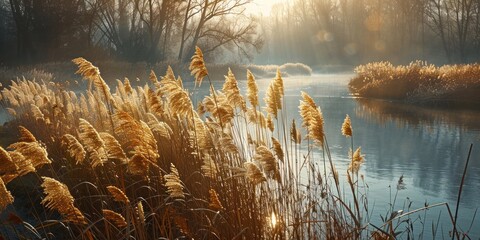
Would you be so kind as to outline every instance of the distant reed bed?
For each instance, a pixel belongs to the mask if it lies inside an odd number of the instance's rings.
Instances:
[[[449,103],[473,104],[480,103],[480,64],[452,65],[446,65],[439,67],[419,61],[417,61],[405,66],[395,66],[388,62],[377,62],[361,65],[355,68],[356,75],[349,83],[350,90],[354,93],[364,97],[393,99],[424,103]]]
[[[127,78],[111,86],[106,83],[97,67],[83,58],[74,59],[78,74],[86,80],[88,87],[84,92],[76,93],[55,82],[16,80],[1,91],[1,105],[12,115],[7,127],[17,138],[16,142],[0,148],[0,210],[2,214],[0,233],[5,238],[50,239],[328,239],[389,239],[418,236],[408,221],[400,220],[418,212],[424,212],[431,207],[445,207],[449,210],[448,204],[442,203],[415,210],[405,208],[405,213],[399,212],[394,201],[382,219],[382,225],[371,224],[368,199],[368,185],[358,171],[365,159],[360,149],[354,142],[355,130],[348,114],[343,123],[338,123],[338,133],[349,139],[350,153],[345,153],[351,160],[347,172],[338,173],[330,153],[321,109],[308,93],[302,92],[299,107],[301,119],[287,123],[282,75],[279,69],[269,85],[263,101],[259,95],[255,75],[250,71],[246,71],[248,89],[245,96],[240,93],[235,75],[228,70],[222,89],[214,89],[201,51],[198,47],[189,68],[195,79],[195,88],[210,88],[210,95],[196,96],[183,87],[183,80],[169,67],[161,78],[154,71],[135,88]],[[405,188],[400,177],[396,192]],[[456,229],[453,234],[459,237],[462,232]],[[435,233],[440,227],[432,224]],[[200,100],[194,105],[191,98]]]

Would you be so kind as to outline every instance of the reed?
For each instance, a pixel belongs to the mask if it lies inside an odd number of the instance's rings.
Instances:
[[[321,109],[307,93],[303,93],[299,108],[303,123],[301,129],[294,121],[290,122],[285,106],[282,74],[279,70],[267,89],[266,108],[262,109],[259,102],[258,89],[253,71],[246,71],[248,86],[246,97],[241,94],[236,76],[228,70],[223,88],[215,91],[210,84],[210,95],[205,96],[196,109],[191,99],[199,99],[187,90],[172,68],[166,68],[165,76],[159,77],[153,72],[136,87],[127,79],[109,87],[96,66],[84,59],[75,59],[80,74],[92,83],[91,89],[75,93],[58,84],[22,79],[13,82],[1,91],[2,106],[9,108],[12,115],[11,126],[16,126],[20,137],[17,142],[0,149],[1,176],[0,185],[0,206],[3,211],[15,213],[17,206],[10,191],[17,184],[25,184],[38,190],[37,196],[31,198],[32,212],[23,214],[21,221],[35,226],[35,233],[44,238],[54,235],[61,238],[98,239],[157,239],[161,238],[236,239],[361,239],[372,236],[389,237],[392,219],[387,219],[384,226],[377,227],[369,224],[368,202],[362,200],[367,194],[357,173],[363,158],[359,147],[351,156],[351,166],[347,176],[347,188],[343,188],[341,176],[336,170],[329,150]],[[189,66],[199,89],[203,78],[209,76],[199,47]],[[353,150],[352,124],[348,114],[342,126],[342,134],[351,138],[351,146]],[[323,154],[324,165],[320,166],[314,163],[313,152],[319,151]],[[354,200],[348,200],[347,195],[354,195]]]
[[[446,65],[438,67],[421,61],[416,61],[404,66],[395,66],[388,62],[375,62],[359,66],[355,68],[356,75],[352,78],[349,84],[350,89],[353,93],[363,97],[381,98],[403,100],[414,102],[430,104],[435,103],[446,103],[455,104],[460,106],[460,104],[472,106],[480,101],[480,95],[478,91],[480,88],[480,64]]]

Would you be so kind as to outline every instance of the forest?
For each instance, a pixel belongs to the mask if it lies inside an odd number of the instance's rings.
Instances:
[[[480,1],[476,0],[302,0],[280,1],[267,13],[251,11],[259,1],[247,0],[49,0],[42,1],[27,0],[0,0],[0,62],[7,65],[70,60],[79,56],[100,60],[107,59],[133,62],[188,61],[197,45],[201,47],[206,57],[212,62],[281,64],[287,62],[302,62],[311,66],[332,65],[354,65],[367,63],[372,61],[387,60],[397,64],[404,64],[417,59],[437,64],[474,62],[480,57]]]

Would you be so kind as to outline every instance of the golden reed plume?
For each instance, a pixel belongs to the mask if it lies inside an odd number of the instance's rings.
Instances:
[[[102,211],[105,220],[110,222],[113,223],[116,227],[121,228],[125,227],[128,225],[124,217],[120,214],[110,210],[104,209]]]
[[[258,100],[258,87],[256,82],[255,77],[250,71],[251,70],[247,70],[247,97],[251,104],[254,108],[259,105]]]
[[[106,187],[110,194],[111,194],[115,201],[124,203],[126,205],[130,203],[129,199],[128,198],[124,192],[120,189],[115,186],[108,186]]]
[[[196,85],[200,86],[204,77],[208,75],[208,71],[205,65],[203,54],[201,50],[197,45],[195,48],[195,54],[192,56],[191,61],[189,68],[190,72],[191,70],[191,75],[195,76],[196,81],[195,82]]]
[[[284,153],[280,141],[273,137],[271,138],[273,146],[273,147],[275,154],[279,160],[284,161]]]
[[[209,191],[210,199],[209,208],[213,209],[214,210],[220,210],[224,209],[220,201],[217,193],[214,189],[210,189]]]
[[[225,81],[222,90],[225,93],[227,100],[231,105],[233,107],[240,108],[244,113],[246,110],[246,104],[244,99],[240,92],[238,85],[238,83],[233,73],[229,67],[227,76],[225,76]]]
[[[155,85],[158,84],[158,79],[154,71],[152,69],[149,76],[149,80]]]
[[[308,129],[308,137],[313,140],[318,144],[323,147],[324,143],[324,139],[325,135],[323,125],[324,127],[324,123],[323,116],[321,110],[315,103],[311,97],[307,93],[301,92],[303,100],[301,100],[299,108],[300,110],[300,114],[303,119],[303,123],[302,125]]]
[[[253,158],[257,161],[261,163],[263,168],[267,174],[268,174],[274,179],[280,182],[280,173],[278,167],[278,165],[273,153],[265,146],[260,146],[256,148],[256,152]]]
[[[290,137],[291,141],[295,143],[296,144],[301,144],[301,134],[299,130],[297,128],[296,124],[295,119],[293,119],[292,124],[290,130]]]
[[[244,167],[246,170],[246,177],[255,185],[256,185],[267,180],[264,174],[260,169],[257,164],[256,164],[252,162],[246,162],[244,163]]]
[[[79,209],[74,206],[74,199],[70,193],[66,185],[52,178],[46,177],[42,177],[43,181],[42,185],[44,192],[46,196],[41,202],[47,209],[54,210],[58,211],[62,216],[66,222],[70,222],[76,224],[87,224],[85,218]]]
[[[342,125],[341,131],[343,135],[347,137],[351,137],[353,133],[351,124],[351,120],[348,114],[347,114],[345,119]]]
[[[170,196],[171,198],[176,199],[185,199],[185,196],[183,190],[184,188],[180,179],[178,171],[175,166],[171,162],[171,173],[164,176],[165,183],[165,187],[167,187],[167,192]]]
[[[62,138],[62,145],[65,146],[67,151],[70,156],[71,157],[75,159],[77,165],[83,162],[85,158],[86,154],[86,152],[81,144],[74,136],[69,134],[65,134]]]
[[[25,127],[21,126],[19,126],[20,137],[18,141],[21,142],[35,142],[37,141],[33,134],[27,129]]]
[[[17,170],[17,166],[14,162],[10,155],[4,148],[0,146],[0,173],[1,175],[9,173],[15,173]]]
[[[356,151],[352,154],[350,149],[351,160],[348,170],[349,171],[353,173],[358,173],[360,166],[364,161],[364,155],[361,154],[361,147],[358,147]]]
[[[3,180],[6,184],[18,177],[26,175],[26,174],[36,172],[35,168],[30,160],[31,159],[26,158],[20,153],[16,151],[10,151],[8,153],[11,158],[14,162],[17,168],[17,171],[13,173],[7,174],[6,174],[2,176]]]
[[[40,167],[46,164],[50,164],[51,162],[48,158],[48,154],[45,148],[37,142],[18,142],[12,144],[7,148],[12,149],[13,149],[31,161],[32,165],[36,168]]]
[[[105,145],[104,145],[106,150],[108,159],[111,159],[119,161],[122,165],[127,163],[127,157],[120,144],[115,138],[115,137],[110,134],[106,132],[100,132],[99,134],[103,141],[104,141]]]
[[[105,147],[105,143],[93,126],[89,122],[84,119],[80,118],[79,121],[79,138],[85,147],[86,151],[90,154],[90,158],[92,167],[102,166],[106,162],[108,158]]]
[[[0,212],[2,212],[8,205],[13,203],[14,199],[11,194],[10,191],[8,191],[2,178],[0,178]]]

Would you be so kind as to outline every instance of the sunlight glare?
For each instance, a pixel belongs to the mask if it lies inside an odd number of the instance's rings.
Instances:
[[[271,219],[271,224],[272,228],[276,228],[275,227],[277,223],[277,221],[276,216],[274,212],[272,212]]]
[[[271,12],[273,6],[276,4],[285,3],[290,1],[288,0],[254,0],[251,5],[249,10],[255,14],[260,14],[264,16],[269,16]]]

